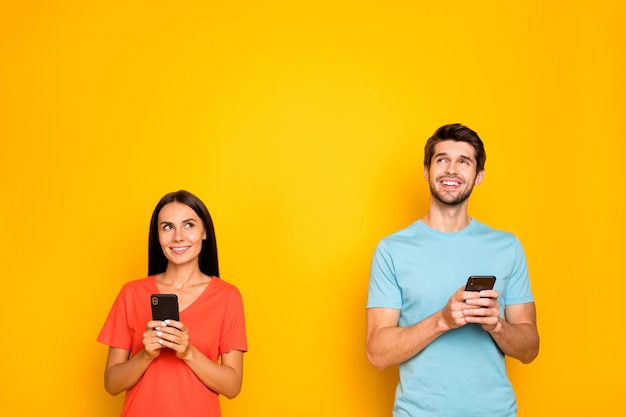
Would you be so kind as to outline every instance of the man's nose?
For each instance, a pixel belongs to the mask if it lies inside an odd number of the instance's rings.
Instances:
[[[446,172],[449,173],[455,173],[457,172],[456,167],[456,165],[452,162],[448,162],[446,166]]]

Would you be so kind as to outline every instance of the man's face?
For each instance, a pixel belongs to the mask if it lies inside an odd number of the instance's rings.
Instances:
[[[484,175],[484,170],[476,173],[475,149],[468,143],[449,140],[437,143],[431,162],[430,169],[424,167],[424,175],[429,184],[432,196],[444,205],[453,206],[463,203],[471,194],[473,186],[481,183]]]

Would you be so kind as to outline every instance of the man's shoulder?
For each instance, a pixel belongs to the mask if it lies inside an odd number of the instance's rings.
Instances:
[[[420,222],[419,219],[411,224],[401,229],[391,233],[382,238],[380,242],[385,242],[402,241],[414,237],[418,232],[419,227],[418,226]]]
[[[480,236],[488,237],[493,239],[512,240],[516,241],[518,239],[514,233],[510,231],[499,229],[481,222],[477,220],[473,219],[475,225],[474,229],[476,234]]]
[[[504,230],[490,225],[486,223],[480,221],[476,219],[472,218],[472,223],[475,223],[476,229],[479,230],[487,232],[495,233],[512,234],[510,231]]]

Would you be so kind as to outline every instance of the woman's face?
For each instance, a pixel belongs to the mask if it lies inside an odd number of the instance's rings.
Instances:
[[[198,258],[202,248],[203,239],[206,239],[206,231],[202,221],[193,209],[184,204],[176,202],[165,204],[159,213],[158,218],[158,234],[160,245],[165,256],[168,260],[168,264],[179,265],[183,265],[193,262],[198,263]]]

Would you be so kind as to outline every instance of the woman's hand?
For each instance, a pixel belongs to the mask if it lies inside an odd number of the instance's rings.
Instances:
[[[164,321],[154,321],[148,322],[148,327],[144,335],[144,344],[145,348],[148,353],[153,352],[157,357],[161,348],[166,347],[175,351],[178,358],[183,359],[189,354],[191,346],[189,342],[189,330],[182,322],[174,320],[166,320]]]

